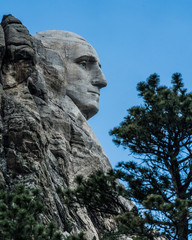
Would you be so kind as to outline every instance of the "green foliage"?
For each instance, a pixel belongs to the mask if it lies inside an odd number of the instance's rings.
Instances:
[[[119,240],[121,234],[118,232],[113,230],[109,232],[106,232],[102,238],[100,239],[103,240]]]
[[[135,207],[130,211],[125,213],[118,217],[117,220],[120,223],[119,228],[119,233],[132,236],[133,240],[154,240],[161,235],[157,232],[154,232],[153,228],[154,228],[153,224],[148,227],[146,227],[146,224],[148,216],[147,215],[143,216],[139,213],[136,207]]]
[[[10,191],[1,190],[0,193],[0,239],[5,240],[50,240],[58,240],[62,239],[62,235],[58,232],[54,223],[50,223],[46,226],[39,224],[39,217],[43,210],[43,205],[40,196],[39,190],[35,189],[34,190],[30,190],[26,188],[22,185],[17,185],[16,188]]]
[[[113,140],[118,146],[121,145],[125,148],[129,148],[131,152],[140,158],[133,161],[119,163],[116,173],[120,179],[126,182],[128,195],[135,202],[142,208],[142,215],[146,228],[150,229],[151,226],[158,231],[162,232],[167,239],[187,239],[192,234],[191,227],[189,223],[192,217],[190,211],[192,204],[192,151],[191,147],[192,141],[192,94],[187,92],[185,88],[180,74],[177,73],[172,76],[172,87],[159,86],[159,76],[156,74],[151,75],[146,82],[141,82],[137,85],[137,89],[144,102],[144,106],[136,106],[129,109],[128,114],[119,126],[110,131],[110,134],[114,136]],[[130,219],[129,212],[127,219]]]
[[[77,234],[73,234],[67,237],[66,240],[87,240],[87,239],[84,233],[82,232],[81,232]]]
[[[77,186],[76,188],[72,190],[70,189],[62,193],[64,198],[64,202],[71,207],[80,206],[85,207],[93,212],[98,213],[106,213],[116,217],[118,228],[109,232],[107,230],[102,239],[103,240],[118,240],[121,235],[125,234],[129,236],[132,236],[137,233],[141,237],[132,237],[136,240],[144,240],[150,239],[155,240],[154,237],[159,236],[159,233],[152,232],[152,225],[149,229],[145,227],[146,220],[140,215],[135,207],[129,213],[125,207],[119,197],[123,196],[127,198],[127,192],[124,187],[121,186],[117,180],[117,176],[114,171],[112,171],[105,173],[101,171],[97,171],[86,179],[79,175],[76,180]],[[57,191],[61,194],[61,188]]]
[[[134,240],[156,240],[162,234],[158,233],[160,232],[154,231],[154,224],[153,224],[146,226],[146,222],[149,222],[149,219],[153,217],[152,216],[145,214],[143,217],[138,211],[136,207],[133,207],[132,210],[126,212],[116,217],[116,221],[118,225],[118,229],[113,230],[110,232],[106,232],[101,240],[117,240],[121,239],[122,236],[127,236]]]
[[[79,175],[76,179],[77,186],[74,190],[69,189],[63,192],[64,202],[67,206],[72,207],[76,207],[81,206],[85,207],[92,212],[100,212],[107,214],[118,215],[120,212],[125,210],[124,206],[119,200],[119,195],[125,195],[125,190],[117,181],[117,179],[113,171],[110,171],[107,175],[102,171],[98,171],[92,174],[86,179]]]

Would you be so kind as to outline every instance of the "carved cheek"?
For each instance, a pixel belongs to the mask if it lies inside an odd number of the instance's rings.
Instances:
[[[78,86],[81,82],[85,82],[85,80],[87,77],[87,75],[85,71],[79,67],[76,63],[71,63],[73,64],[68,65],[67,70],[67,76],[66,74],[67,81],[70,85],[70,83],[75,84],[75,82]]]

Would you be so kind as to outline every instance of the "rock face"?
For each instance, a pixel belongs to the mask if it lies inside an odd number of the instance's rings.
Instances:
[[[65,189],[74,186],[74,178],[80,174],[86,176],[98,169],[106,170],[112,168],[101,146],[88,124],[87,119],[93,116],[98,110],[100,88],[106,86],[106,81],[101,71],[98,57],[94,49],[81,37],[72,33],[61,31],[50,31],[39,33],[32,37],[20,21],[11,15],[3,16],[0,28],[0,59],[1,71],[0,78],[1,82],[0,88],[0,188],[11,188],[20,182],[31,188],[36,187],[41,189],[44,203],[47,207],[46,214],[42,217],[42,222],[54,221],[62,232],[69,232],[69,225],[72,225],[72,232],[85,231],[89,240],[95,236],[98,240],[103,230],[103,226],[110,228],[113,224],[110,218],[94,216],[84,208],[74,211],[63,205],[62,199],[57,193],[58,187]]]

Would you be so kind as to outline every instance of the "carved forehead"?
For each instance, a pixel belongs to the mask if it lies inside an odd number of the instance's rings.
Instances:
[[[41,40],[42,44],[47,48],[62,52],[63,49],[65,52],[65,56],[70,58],[71,56],[72,55],[77,57],[86,53],[88,55],[92,55],[96,58],[99,59],[95,50],[84,38],[77,34],[71,32],[58,30],[48,30],[50,31],[46,31],[40,32],[34,35],[34,37],[40,40]]]
[[[88,44],[88,43],[84,38],[79,35],[72,32],[67,31],[55,30],[48,30],[50,31],[46,31],[40,32],[34,35],[34,37],[39,39],[40,40],[44,43],[59,42],[82,42],[82,41]]]

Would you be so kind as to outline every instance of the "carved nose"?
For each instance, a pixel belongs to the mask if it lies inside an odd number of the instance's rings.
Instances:
[[[92,85],[97,86],[100,88],[106,87],[107,85],[107,81],[102,71],[100,69],[99,72],[95,78],[95,79],[92,80]]]

